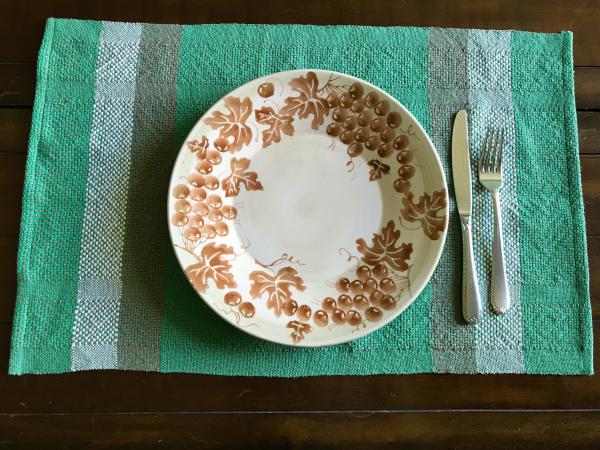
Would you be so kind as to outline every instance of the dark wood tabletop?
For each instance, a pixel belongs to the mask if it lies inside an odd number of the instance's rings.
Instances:
[[[286,379],[101,371],[39,376],[7,376],[8,354],[16,287],[16,256],[23,181],[35,83],[35,63],[46,17],[61,17],[166,23],[201,23],[224,22],[338,24],[462,27],[527,30],[549,32],[574,31],[575,75],[581,165],[586,212],[592,300],[596,349],[600,332],[600,0],[485,0],[353,0],[305,0],[272,2],[265,0],[56,0],[50,1],[2,0],[0,10],[0,344],[0,448],[45,448],[94,449],[113,448],[342,449],[600,449],[600,376],[460,375],[344,376]]]

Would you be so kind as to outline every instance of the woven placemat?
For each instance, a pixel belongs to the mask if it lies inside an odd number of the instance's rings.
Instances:
[[[49,19],[39,56],[37,87],[26,174],[18,263],[18,293],[10,361],[10,373],[52,373],[92,369],[130,369],[234,375],[296,376],[330,374],[410,373],[418,372],[591,374],[592,370],[592,335],[585,233],[578,154],[571,33],[547,34],[507,31],[277,25],[158,25]],[[447,243],[440,264],[427,288],[406,312],[378,332],[349,343],[321,349],[288,348],[254,339],[222,321],[194,294],[174,258],[167,235],[166,194],[170,172],[179,146],[194,123],[214,102],[240,84],[272,72],[299,68],[317,68],[343,72],[367,80],[392,94],[414,114],[430,134],[444,164],[449,183],[449,141],[452,117],[461,107],[469,109],[472,157],[477,160],[486,128],[492,124],[505,128],[503,210],[508,279],[513,305],[509,313],[498,318],[489,310],[488,289],[492,243],[492,198],[474,183],[474,224],[475,248],[484,310],[483,321],[474,327],[460,322],[461,240],[453,197]]]

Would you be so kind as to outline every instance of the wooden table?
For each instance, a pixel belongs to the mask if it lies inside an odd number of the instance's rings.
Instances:
[[[398,449],[443,448],[600,449],[600,377],[413,375],[409,376],[319,377],[296,380],[103,371],[60,375],[8,377],[7,372],[9,342],[16,287],[15,272],[18,230],[26,151],[34,95],[35,61],[47,16],[168,23],[228,22],[393,25],[523,29],[550,32],[569,30],[574,31],[576,88],[583,187],[585,197],[596,349],[600,332],[600,0],[581,1],[471,0],[455,1],[395,0],[305,0],[272,2],[244,0],[163,0],[154,2],[139,0],[57,0],[51,1],[3,0],[0,15],[0,332],[2,354],[0,372],[0,448],[253,448],[264,450],[272,448]]]

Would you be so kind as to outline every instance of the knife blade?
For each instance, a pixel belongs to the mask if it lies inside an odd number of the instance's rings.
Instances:
[[[466,215],[470,216],[472,212],[472,190],[469,148],[468,129],[467,114],[465,110],[461,110],[457,114],[455,118],[452,137],[452,168],[453,174],[455,195],[458,211],[461,216]]]
[[[471,225],[472,203],[471,168],[470,162],[467,113],[464,109],[457,113],[455,118],[452,137],[452,167],[455,196],[461,224],[463,245],[463,269],[462,292],[462,310],[464,319],[468,323],[474,323],[478,321],[481,314],[481,304],[473,250]]]

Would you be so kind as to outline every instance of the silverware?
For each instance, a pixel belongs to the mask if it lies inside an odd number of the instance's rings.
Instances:
[[[472,201],[471,172],[469,149],[467,114],[464,109],[457,113],[454,123],[452,139],[452,168],[456,201],[461,223],[463,244],[463,276],[462,305],[463,317],[467,323],[475,323],[481,315],[481,304],[473,251],[471,225]]]
[[[504,131],[488,131],[485,138],[483,150],[479,162],[479,182],[492,194],[494,203],[494,237],[491,286],[491,301],[492,309],[498,314],[503,314],[507,312],[510,307],[510,298],[507,284],[504,259],[503,254],[503,246],[501,214],[499,191],[502,181],[501,169]]]

